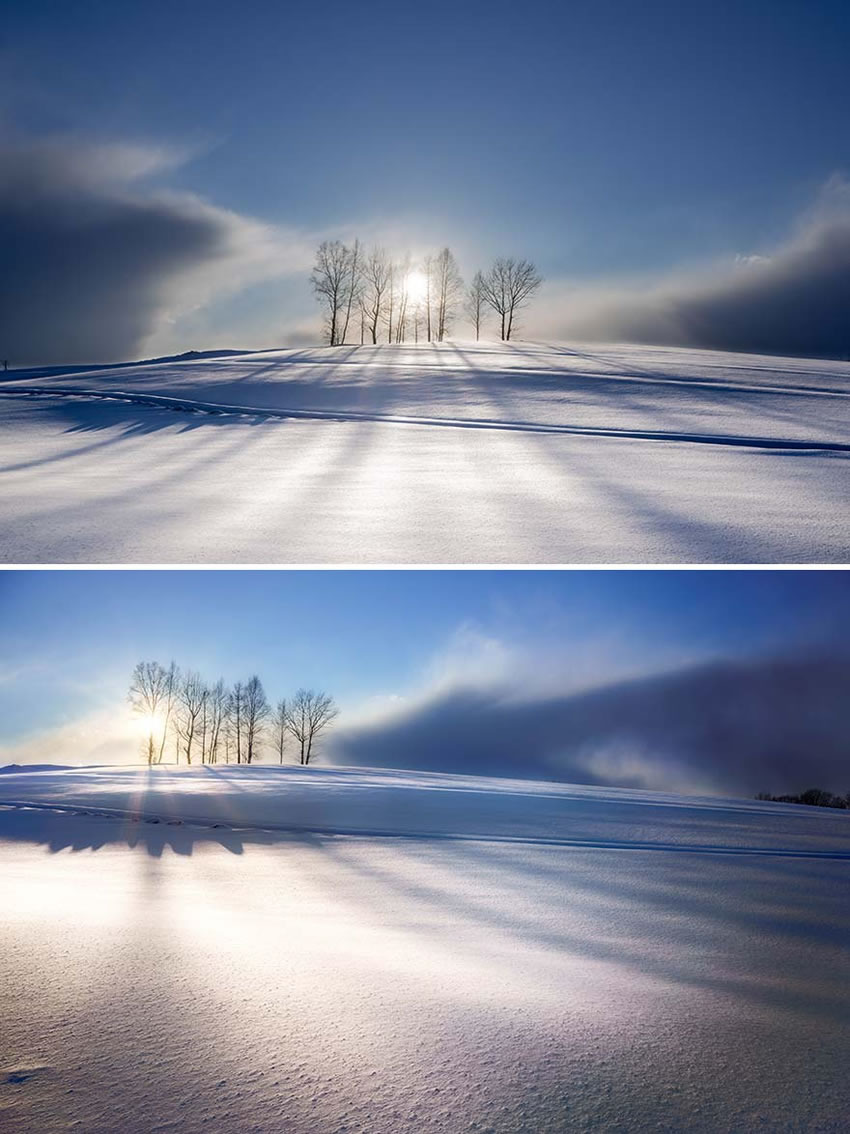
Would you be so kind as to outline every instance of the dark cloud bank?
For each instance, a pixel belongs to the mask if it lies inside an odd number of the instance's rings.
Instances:
[[[159,201],[134,197],[125,189],[135,172],[130,154],[114,153],[109,163],[97,162],[95,152],[82,153],[64,145],[5,145],[0,176],[0,246],[4,270],[0,278],[0,351],[14,363],[116,360],[135,347],[150,330],[162,300],[160,285],[173,273],[215,253],[222,236],[211,219]]]
[[[682,276],[650,287],[578,293],[565,301],[563,318],[553,329],[561,337],[673,345],[757,353],[850,358],[850,217],[841,183],[841,207],[806,224],[794,238],[768,258],[752,257],[741,259],[732,268]]]
[[[3,270],[0,274],[0,356],[19,366],[37,363],[110,362],[132,358],[158,326],[224,291],[246,286],[273,273],[275,254],[284,266],[288,250],[279,248],[279,233],[257,222],[213,206],[189,194],[174,194],[152,188],[147,179],[178,163],[173,154],[150,147],[90,144],[76,139],[12,140],[0,138],[0,248]]]
[[[850,792],[850,764],[848,760],[847,695],[850,688],[850,660],[828,656],[707,664],[680,673],[656,676],[573,695],[536,700],[512,700],[504,689],[477,690],[457,688],[398,716],[367,726],[339,731],[330,754],[334,762],[556,780],[568,782],[751,795],[758,791],[798,791],[814,785],[833,791]]]

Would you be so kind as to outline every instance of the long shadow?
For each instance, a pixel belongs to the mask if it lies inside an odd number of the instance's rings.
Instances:
[[[672,983],[698,987],[775,1009],[846,1022],[850,1013],[850,985],[836,984],[836,954],[850,934],[850,886],[844,862],[723,858],[715,854],[654,856],[637,851],[624,861],[617,852],[549,846],[510,846],[486,839],[442,843],[421,835],[405,840],[273,830],[239,830],[159,818],[116,818],[88,812],[85,806],[68,804],[60,813],[28,809],[0,809],[0,835],[43,846],[51,853],[93,851],[115,844],[142,848],[153,859],[167,852],[190,856],[196,844],[213,843],[238,856],[247,844],[270,847],[281,843],[319,853],[309,876],[327,890],[330,904],[345,904],[381,923],[400,916],[403,925],[414,925],[416,935],[450,950],[482,956],[508,938],[556,957],[566,955],[611,964]],[[149,779],[144,779],[137,798],[140,810],[150,807]],[[757,954],[747,955],[747,943],[761,943]],[[776,957],[783,958],[780,972],[773,967]]]
[[[657,370],[634,364],[631,358],[627,361],[620,357],[612,357],[595,351],[562,345],[541,344],[536,344],[544,349],[545,353],[585,359],[598,365],[612,367],[623,372],[624,376],[632,375],[662,382],[676,381],[685,384],[689,382],[688,378],[673,371]],[[820,372],[806,371],[761,365],[746,366],[730,363],[706,363],[700,358],[693,363],[700,367],[727,370],[739,370],[747,372],[785,373],[800,376],[810,375],[816,377],[822,377]],[[800,386],[799,391],[844,396],[848,394],[847,388],[817,386]],[[520,343],[505,344],[519,354],[528,353]],[[715,385],[723,387],[723,380],[718,380]],[[694,378],[694,384],[705,380]],[[765,391],[769,392],[772,387],[765,385]],[[641,349],[639,343],[634,349]]]
[[[56,453],[0,466],[0,473],[11,473],[56,464],[108,448],[128,439],[147,436],[163,430],[177,428],[178,432],[185,433],[209,426],[233,425],[234,419],[212,415],[177,414],[155,407],[142,409],[124,404],[102,402],[96,405],[84,398],[79,402],[63,401],[59,404],[38,406],[39,416],[59,433],[69,436],[114,431],[112,436],[83,445],[76,445]],[[265,425],[269,420],[263,413],[240,416],[240,424]]]
[[[62,452],[0,466],[0,473],[10,473],[48,465],[96,451],[112,445],[121,440],[120,434],[106,439],[93,442],[85,446],[76,446]],[[44,416],[57,418],[56,427],[64,423],[61,419],[68,407],[63,406],[38,407]],[[72,429],[66,429],[65,432],[72,432]],[[120,420],[114,424],[121,424]]]
[[[143,472],[145,493],[149,499],[155,490],[177,480],[186,486],[192,474],[207,467],[211,461],[223,462],[229,455],[245,448],[246,435],[237,428],[223,436],[227,439],[213,453],[204,446],[194,446],[167,462],[156,460],[156,454],[137,449],[146,463]],[[65,433],[90,432],[95,429],[116,429],[115,435],[102,442],[75,448],[27,463],[24,467],[61,461],[71,461],[80,454],[114,445],[120,441],[131,441],[142,435],[150,434],[174,425],[173,415],[152,412],[150,417],[146,414],[140,414],[138,423],[126,428],[125,414],[111,408],[104,420],[94,424],[84,417],[82,426],[65,429]],[[130,476],[101,482],[105,490],[99,505],[114,507],[125,499],[135,504],[138,499],[138,480]],[[66,516],[69,505],[64,500],[52,508],[41,509],[38,520],[42,526],[48,524],[53,516]],[[201,418],[190,427],[196,429],[213,419]],[[265,418],[248,423],[244,420],[238,424],[265,424]],[[256,439],[259,435],[252,432],[251,439]],[[186,432],[185,428],[177,431]]]
[[[477,941],[465,944],[461,928],[468,925],[487,938],[510,937],[546,950],[628,967],[668,982],[699,987],[768,1007],[845,1023],[850,1012],[849,990],[833,981],[826,991],[811,987],[811,953],[821,946],[828,952],[846,939],[850,924],[847,915],[825,932],[818,918],[790,932],[781,918],[753,915],[753,901],[759,886],[738,885],[739,894],[716,876],[702,880],[692,877],[660,886],[631,874],[621,885],[599,876],[590,863],[581,870],[579,852],[552,870],[556,883],[542,884],[539,868],[545,861],[545,851],[498,868],[499,849],[485,843],[453,844],[446,854],[458,860],[448,871],[444,860],[425,882],[414,878],[402,860],[400,869],[388,869],[365,853],[349,854],[345,842],[327,840],[321,849],[352,877],[352,884],[341,886],[337,871],[327,879],[334,892],[367,894],[374,916],[382,919],[385,908],[413,906],[412,918],[418,929],[454,952],[481,949]],[[768,960],[749,958],[746,973],[734,971],[743,957],[730,955],[728,972],[723,967],[730,929],[754,938],[806,943],[807,948],[794,956],[793,968],[782,982]],[[537,898],[551,907],[559,882],[566,905],[557,926],[542,921],[535,908]],[[584,894],[576,913],[592,920],[589,927],[578,926],[570,908],[570,892],[578,889]],[[531,912],[523,913],[504,898],[504,890],[510,888]],[[704,964],[712,950],[722,957],[714,970]],[[452,892],[448,885],[459,877],[466,882],[463,893]],[[781,894],[786,875],[777,874],[770,880]],[[483,877],[483,883],[470,893],[469,878]]]
[[[111,815],[98,808],[87,809],[85,805],[70,804],[52,809],[35,806],[29,808],[0,806],[0,837],[42,845],[52,854],[67,850],[77,852],[85,850],[96,851],[107,846],[125,845],[131,848],[141,847],[152,857],[160,858],[166,849],[183,856],[191,855],[197,843],[216,843],[234,854],[243,854],[244,841],[238,832],[217,823],[189,824],[176,817],[168,817],[168,802],[158,801],[160,811],[165,810],[166,814],[148,815],[150,799],[143,791],[136,797],[139,814]]]
[[[317,409],[303,407],[283,408],[271,407],[261,408],[188,400],[152,394],[105,394],[94,391],[54,391],[55,398],[67,396],[78,401],[119,401],[125,404],[150,406],[153,411],[160,410],[201,417],[202,421],[185,427],[194,428],[208,420],[237,418],[257,425],[272,421],[310,420],[336,422],[354,422],[369,421],[394,425],[517,432],[710,445],[723,447],[850,453],[850,441],[779,437],[739,433],[710,433],[683,426],[677,429],[636,424],[623,426],[539,422],[498,418],[472,418],[449,416],[425,416],[408,413],[390,413],[385,410]],[[172,424],[159,418],[133,428],[131,432],[151,432]],[[83,432],[105,427],[92,422],[87,415],[78,429]],[[686,420],[683,412],[679,419]]]
[[[642,490],[637,488],[634,480],[620,476],[620,465],[613,467],[585,449],[580,453],[573,448],[569,456],[577,475],[592,482],[596,490],[610,502],[619,505],[653,544],[663,551],[664,561],[739,562],[779,562],[787,559],[787,551],[781,539],[727,522],[713,522],[697,515],[693,502],[682,502],[675,493]],[[699,509],[704,512],[704,499],[710,498],[709,483],[704,479],[700,482]]]
[[[215,401],[179,398],[180,383],[164,392],[110,390],[101,386],[76,388],[50,387],[19,387],[21,397],[65,397],[95,401],[102,399],[180,412],[191,417],[205,417],[211,420],[236,416],[258,422],[271,417],[289,419],[303,417],[333,420],[408,420],[410,424],[434,425],[443,424],[466,428],[506,428],[532,431],[589,433],[607,436],[633,436],[691,442],[850,451],[850,442],[749,435],[736,426],[734,432],[707,433],[694,429],[694,409],[685,405],[678,415],[669,407],[663,412],[657,400],[637,399],[618,391],[603,393],[599,384],[617,377],[610,375],[578,375],[574,372],[534,372],[533,391],[576,397],[583,392],[605,402],[613,392],[611,404],[621,411],[634,401],[640,417],[633,426],[528,421],[528,407],[515,405],[521,389],[527,395],[528,382],[518,388],[514,371],[482,369],[479,359],[459,346],[447,345],[442,367],[435,371],[435,381],[428,383],[432,399],[455,392],[457,368],[452,360],[460,360],[460,369],[487,404],[501,409],[513,404],[516,410],[507,418],[501,412],[490,418],[472,418],[444,415],[392,414],[393,408],[404,393],[397,379],[382,387],[376,380],[374,370],[368,371],[369,410],[319,407],[324,394],[338,400],[349,384],[352,390],[363,394],[364,383],[335,383],[332,378],[354,352],[324,360],[321,374],[282,379],[293,403],[290,408],[278,406],[281,382],[256,381],[260,375],[281,369],[279,360],[252,369],[235,380],[228,373],[223,383],[214,379]],[[716,384],[711,390],[700,391],[710,413],[712,405],[726,409],[737,401],[744,405],[772,389],[732,390]],[[268,405],[225,404],[228,390],[244,395],[238,384],[256,385],[255,400],[262,403],[271,390],[274,396]],[[792,410],[771,413],[758,404],[752,408],[759,416],[794,421]],[[136,419],[133,431],[147,431],[163,423],[141,425]],[[87,413],[80,429],[99,428]],[[510,346],[517,354],[526,353],[526,348]],[[418,366],[416,375],[421,379],[424,368]],[[692,398],[693,384],[685,382]],[[305,395],[313,405],[304,404]],[[184,428],[197,428],[197,422]]]

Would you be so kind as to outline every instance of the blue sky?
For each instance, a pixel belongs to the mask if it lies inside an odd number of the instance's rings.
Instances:
[[[124,714],[123,699],[132,666],[140,659],[170,660],[229,682],[259,672],[272,699],[303,685],[329,689],[351,717],[395,697],[417,697],[424,690],[496,679],[551,693],[609,683],[619,677],[680,670],[707,660],[805,652],[810,646],[845,641],[850,607],[850,587],[845,573],[797,571],[587,571],[208,571],[8,571],[0,573],[0,739],[4,744],[110,707]]]
[[[312,228],[396,214],[422,221],[440,217],[455,238],[470,227],[482,247],[516,239],[552,272],[662,263],[717,249],[747,247],[778,236],[789,218],[836,169],[850,167],[850,80],[846,65],[850,10],[843,2],[662,2],[508,3],[367,3],[279,4],[91,2],[80,6],[29,0],[4,6],[3,67],[12,92],[8,117],[24,128],[45,131],[70,130],[113,139],[153,140],[193,148],[198,156],[169,180],[235,210]]]
[[[191,192],[216,206],[311,237],[340,231],[391,234],[414,249],[444,241],[454,243],[466,273],[500,252],[535,257],[547,279],[597,279],[695,264],[719,256],[764,252],[784,240],[830,178],[850,173],[850,72],[846,65],[850,10],[846,3],[762,0],[524,3],[472,0],[459,4],[351,3],[296,4],[93,0],[83,5],[13,0],[5,5],[0,54],[5,84],[0,123],[20,136],[160,147],[170,152],[143,180],[149,187]],[[227,295],[212,321],[190,320],[164,345],[194,345],[223,323],[231,345],[272,345],[312,313],[304,271],[294,280],[261,281],[247,296]]]

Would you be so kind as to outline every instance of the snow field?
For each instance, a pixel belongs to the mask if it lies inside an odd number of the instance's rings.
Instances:
[[[373,563],[458,562],[843,562],[850,556],[848,471],[850,364],[645,348],[574,348],[552,344],[428,344],[289,351],[51,375],[16,373],[0,386],[2,453],[0,496],[4,561]]]
[[[224,767],[214,771],[85,769],[4,775],[0,827],[4,1028],[0,1061],[0,1124],[12,1131],[225,1131],[447,1131],[842,1130],[848,1103],[848,823],[812,809],[412,773]],[[544,840],[594,832],[597,846],[583,848]],[[294,827],[301,823],[323,817],[325,834]],[[378,820],[396,836],[364,834]],[[462,837],[428,838],[425,829]],[[344,821],[354,835],[332,834]]]

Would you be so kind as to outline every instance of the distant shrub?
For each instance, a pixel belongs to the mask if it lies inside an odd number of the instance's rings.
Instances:
[[[850,809],[850,793],[840,796],[818,788],[811,788],[797,795],[774,795],[760,791],[755,798],[759,800],[827,807],[842,809]]]

